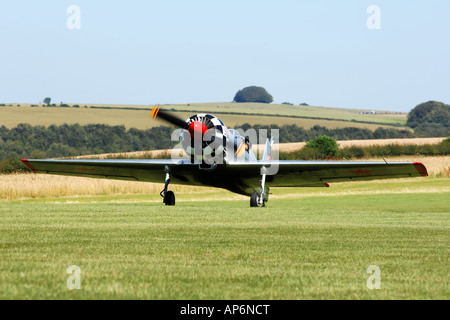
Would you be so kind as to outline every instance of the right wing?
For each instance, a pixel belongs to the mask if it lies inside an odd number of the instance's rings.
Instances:
[[[248,195],[260,189],[261,171],[262,167],[268,168],[268,174],[266,178],[267,187],[323,187],[332,182],[357,181],[404,178],[426,176],[428,175],[426,168],[422,163],[414,162],[392,162],[348,161],[296,161],[280,160],[278,161],[259,161],[243,163],[236,162],[227,164],[226,168],[228,175],[234,177],[234,181],[230,181],[233,189],[227,188],[235,192]]]

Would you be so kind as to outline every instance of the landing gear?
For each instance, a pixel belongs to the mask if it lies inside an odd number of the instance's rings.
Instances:
[[[250,200],[250,206],[253,207],[261,207],[259,206],[265,207],[265,204],[268,200],[269,189],[265,187],[266,175],[266,170],[264,166],[261,171],[262,175],[260,191],[259,193],[255,191],[255,192],[252,193]]]
[[[250,198],[250,207],[263,207],[267,206],[265,204],[267,201],[267,196],[261,196],[261,194],[257,192],[253,192]]]
[[[164,202],[166,206],[174,206],[175,204],[175,196],[173,192],[172,191],[168,191],[165,196],[163,202]]]
[[[175,196],[173,191],[168,191],[168,187],[170,182],[170,176],[168,170],[166,170],[166,174],[165,183],[164,189],[162,190],[160,194],[163,199],[163,203],[167,206],[174,206],[175,204]]]
[[[258,207],[260,206],[259,201],[259,194],[257,192],[253,192],[250,199],[250,207]]]

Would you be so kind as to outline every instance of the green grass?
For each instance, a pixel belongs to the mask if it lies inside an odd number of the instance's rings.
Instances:
[[[166,207],[158,202],[146,202],[145,196],[97,197],[35,200],[0,204],[0,299],[450,299],[449,276],[450,214],[449,179],[411,179],[410,185],[417,190],[402,193],[407,184],[396,180],[381,183],[337,184],[331,188],[309,189],[275,189],[267,208],[249,208],[248,198],[224,201],[231,194],[219,191],[215,194],[205,193],[202,201],[186,201],[195,195],[177,195],[177,207]],[[66,269],[74,264],[81,268],[81,290],[69,290],[66,285],[67,278]],[[369,290],[366,285],[369,276],[366,272],[370,265],[377,265],[381,270],[381,290]]]

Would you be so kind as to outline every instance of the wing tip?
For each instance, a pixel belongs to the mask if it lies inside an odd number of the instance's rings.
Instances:
[[[32,172],[36,173],[37,172],[34,167],[30,164],[28,159],[22,159],[21,161],[23,162],[25,166],[29,168]]]
[[[428,173],[426,168],[424,164],[420,162],[414,162],[414,166],[420,175],[425,177],[428,176]]]

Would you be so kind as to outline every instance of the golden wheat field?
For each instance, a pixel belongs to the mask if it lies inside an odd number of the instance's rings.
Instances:
[[[45,175],[29,173],[17,173],[0,175],[0,201],[9,200],[33,198],[48,198],[71,197],[89,196],[142,194],[155,195],[159,194],[164,187],[164,184],[113,180],[53,175]],[[175,192],[207,192],[214,189],[202,187],[183,186],[171,185],[171,189]]]
[[[408,162],[421,162],[426,166],[429,176],[436,177],[450,177],[450,156],[399,156],[395,157],[388,157],[384,159],[389,162],[401,161]],[[383,159],[377,158],[369,158],[363,160],[372,161],[380,161]]]

